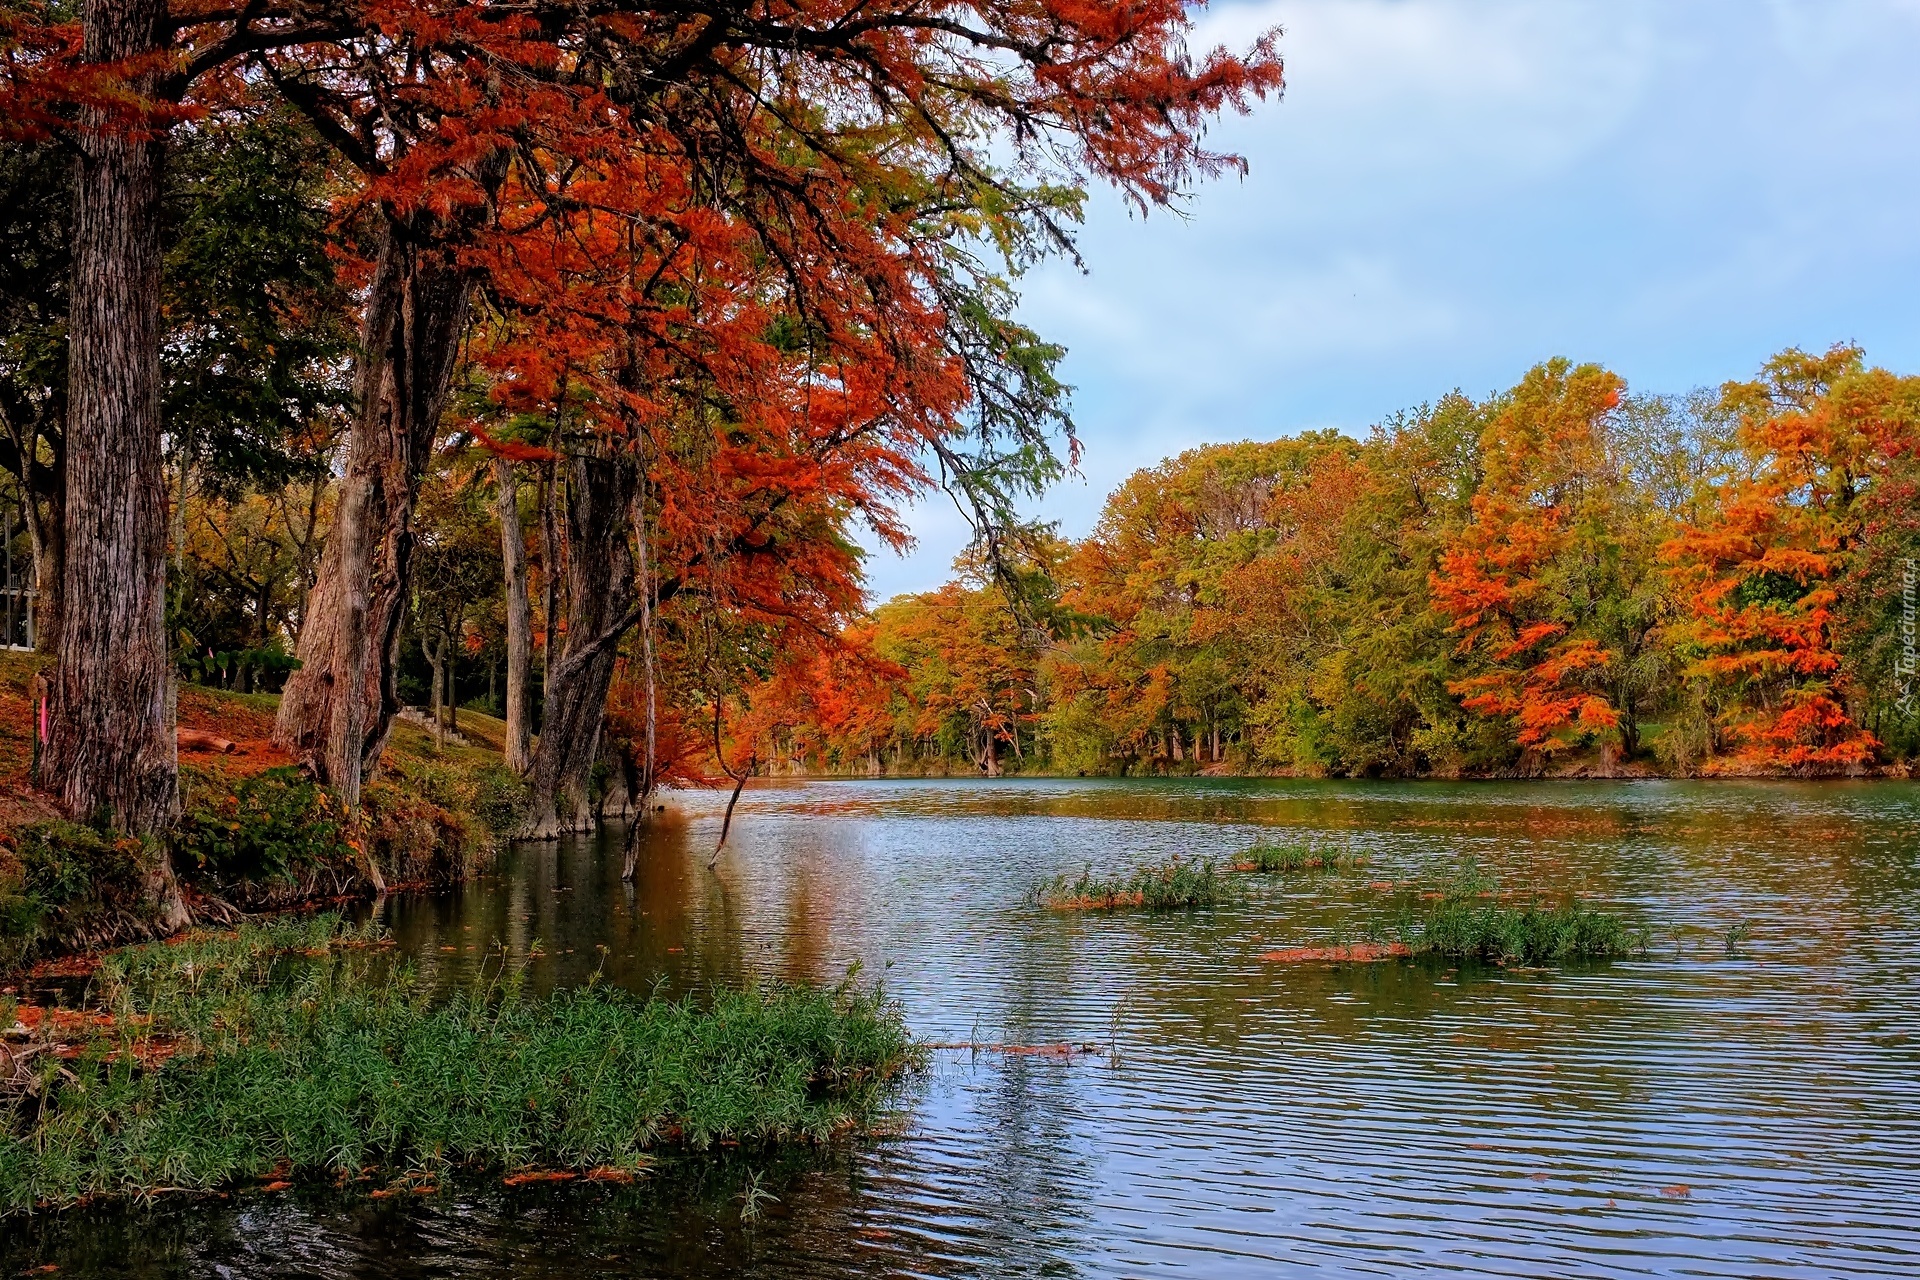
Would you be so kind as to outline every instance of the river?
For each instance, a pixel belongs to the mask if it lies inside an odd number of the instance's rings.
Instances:
[[[675,994],[766,978],[882,981],[929,1042],[1093,1048],[1073,1055],[942,1049],[877,1131],[821,1151],[677,1161],[635,1186],[468,1187],[429,1198],[376,1200],[314,1192],[79,1211],[0,1223],[0,1271],[56,1263],[64,1275],[334,1277],[1408,1275],[1836,1277],[1920,1273],[1920,787],[1903,783],[1404,783],[1011,780],[826,782],[749,789],[717,872],[706,869],[725,797],[679,794],[649,827],[635,886],[618,881],[620,836],[511,850],[494,875],[443,897],[394,898],[384,909],[403,950],[435,984],[469,982],[504,949],[539,987],[602,979]],[[1346,938],[1407,908],[1468,857],[1507,889],[1581,895],[1653,927],[1646,957],[1530,972],[1406,962],[1340,966],[1274,964],[1262,952]],[[1265,836],[1341,845],[1367,857],[1360,873],[1247,878],[1245,902],[1189,915],[1049,913],[1023,901],[1042,876],[1231,852]]]

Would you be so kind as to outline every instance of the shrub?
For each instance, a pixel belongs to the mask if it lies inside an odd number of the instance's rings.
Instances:
[[[254,883],[286,882],[313,868],[351,866],[355,855],[345,839],[337,809],[330,795],[291,767],[279,767],[234,782],[216,771],[183,771],[187,801],[173,841],[179,871],[218,889]]]
[[[88,943],[117,935],[125,926],[142,924],[147,916],[145,885],[156,863],[154,848],[141,840],[108,835],[82,824],[64,821],[30,823],[0,836],[0,966],[22,963],[51,943],[62,942]]]
[[[369,849],[391,876],[401,880],[454,880],[469,875],[483,852],[519,829],[529,797],[525,783],[499,762],[455,763],[389,753],[382,777],[363,788],[363,806],[368,824]]]

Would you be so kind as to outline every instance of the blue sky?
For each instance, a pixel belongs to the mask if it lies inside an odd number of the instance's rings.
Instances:
[[[1065,368],[1086,450],[1081,476],[1060,484],[1036,509],[1074,537],[1091,529],[1106,493],[1133,471],[1198,443],[1275,438],[1329,425],[1357,435],[1386,414],[1458,388],[1479,395],[1513,384],[1529,365],[1558,354],[1608,364],[1641,391],[1678,391],[1749,374],[1776,349],[1857,340],[1875,363],[1920,372],[1920,0],[1216,0],[1195,43],[1238,46],[1264,27],[1282,26],[1288,85],[1284,100],[1216,127],[1210,140],[1249,159],[1250,175],[1198,188],[1185,216],[1136,216],[1109,195],[1094,200],[1081,243],[1089,274],[1052,264],[1024,280],[1023,318],[1070,349]],[[967,533],[948,499],[934,496],[909,513],[920,547],[905,559],[880,551],[867,564],[874,598],[938,586]]]

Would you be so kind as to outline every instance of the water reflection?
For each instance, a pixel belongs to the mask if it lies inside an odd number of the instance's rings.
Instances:
[[[1416,1268],[1474,1274],[1905,1275],[1920,1267],[1920,1214],[1908,1202],[1920,1117],[1913,991],[1920,967],[1920,789],[1902,784],[1351,784],[1193,780],[1181,782],[836,783],[749,790],[717,873],[706,870],[723,799],[687,796],[648,828],[636,885],[618,881],[622,835],[514,850],[497,875],[453,895],[388,904],[402,951],[432,983],[450,987],[522,962],[539,989],[602,976],[635,989],[686,993],[763,978],[836,982],[856,963],[902,1000],[917,1031],[938,1041],[1097,1042],[1114,1052],[1069,1060],[940,1052],[892,1136],[781,1158],[761,1174],[778,1199],[757,1224],[741,1221],[740,1181],[764,1156],[672,1169],[636,1188],[528,1188],[408,1202],[310,1199],[79,1214],[6,1225],[0,1266],[51,1260],[81,1274],[411,1276],[1133,1275],[1174,1265],[1204,1276],[1399,1275]],[[1420,966],[1283,967],[1260,961],[1261,951],[1331,939],[1408,907],[1411,894],[1370,884],[1433,881],[1466,856],[1513,888],[1604,899],[1656,926],[1649,958],[1549,972],[1448,971]],[[1082,865],[1229,852],[1275,829],[1364,851],[1363,874],[1267,882],[1241,905],[1191,917],[1057,916],[1022,904],[1034,880]],[[1726,931],[1744,921],[1752,937],[1729,954]]]

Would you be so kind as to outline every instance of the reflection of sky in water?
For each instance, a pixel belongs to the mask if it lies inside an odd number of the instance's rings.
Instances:
[[[829,1154],[780,1157],[765,1175],[781,1202],[743,1228],[735,1195],[751,1156],[624,1191],[543,1189],[406,1205],[310,1202],[39,1222],[31,1248],[84,1273],[117,1274],[69,1249],[114,1247],[154,1261],[150,1274],[581,1275],[583,1266],[641,1275],[1025,1274],[1128,1275],[1174,1266],[1204,1277],[1328,1272],[1398,1276],[1415,1266],[1482,1274],[1902,1275],[1920,1265],[1920,1213],[1909,1205],[1920,1118],[1911,994],[1920,981],[1920,787],[1879,786],[1014,782],[836,783],[749,790],[718,874],[706,871],[722,798],[683,795],[655,825],[633,890],[618,883],[619,838],[515,850],[498,875],[447,898],[395,900],[389,912],[403,949],[434,983],[461,983],[498,964],[497,940],[545,987],[588,976],[679,993],[764,976],[835,982],[856,962],[903,1001],[914,1028],[933,1041],[1096,1042],[1119,1051],[1065,1061],[941,1051],[908,1102],[900,1133]],[[1656,925],[1652,958],[1560,972],[1509,973],[1410,966],[1274,967],[1260,951],[1347,936],[1405,909],[1411,895],[1368,887],[1382,881],[1432,882],[1468,854],[1510,890],[1586,894]],[[1022,904],[1033,881],[1056,872],[1230,852],[1274,827],[1366,853],[1359,876],[1250,878],[1246,903],[1194,916],[1053,915]],[[1753,936],[1730,958],[1724,932],[1740,920]]]

